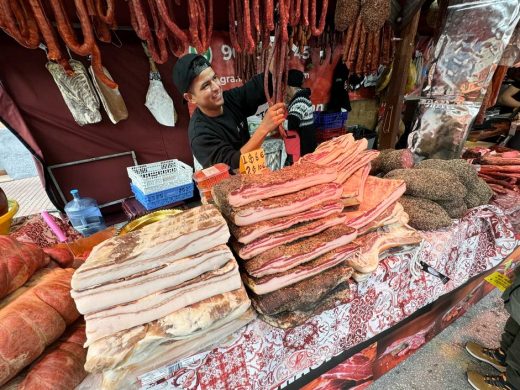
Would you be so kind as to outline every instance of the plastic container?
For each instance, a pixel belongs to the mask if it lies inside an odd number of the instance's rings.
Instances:
[[[342,128],[330,129],[325,129],[317,130],[316,133],[316,139],[317,143],[321,143],[343,135],[347,133],[347,131],[345,128],[341,127]]]
[[[334,113],[326,112],[314,112],[314,125],[317,130],[331,129],[335,129],[344,127],[344,125],[348,117],[348,111],[342,111],[340,112],[332,112]]]
[[[106,228],[103,217],[96,201],[91,198],[81,198],[79,194],[78,190],[74,189],[70,191],[74,199],[65,205],[65,211],[73,227],[85,237],[87,237]]]
[[[19,204],[16,201],[12,200],[8,200],[8,212],[0,216],[0,235],[5,235],[9,234],[13,218],[17,212],[19,208]]]
[[[133,185],[139,189],[144,194],[149,194],[158,192],[175,187],[184,185],[192,182],[193,168],[186,164],[174,159],[159,162],[135,166],[127,167],[128,175],[132,181]]]
[[[137,187],[131,182],[131,188],[136,198],[147,210],[151,210],[173,203],[193,197],[194,185],[190,180],[190,183],[184,185],[171,188],[161,191],[149,194],[145,194]]]
[[[193,176],[193,179],[196,183],[198,188],[202,191],[211,189],[214,185],[225,179],[230,176],[229,171],[230,167],[226,164],[222,163],[218,163],[208,168],[201,170],[196,171]]]

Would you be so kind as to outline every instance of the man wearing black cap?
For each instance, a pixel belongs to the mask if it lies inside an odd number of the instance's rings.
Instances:
[[[314,124],[314,109],[310,100],[311,90],[308,88],[303,88],[304,73],[295,69],[290,69],[288,73],[288,85],[287,92],[288,106],[287,129],[297,131],[300,139],[300,156],[314,152],[317,146],[316,139],[316,130]]]
[[[242,86],[223,92],[219,79],[204,56],[193,54],[187,54],[179,59],[173,68],[173,81],[179,91],[188,102],[198,105],[191,118],[188,131],[191,148],[194,156],[201,165],[205,168],[218,163],[226,163],[233,169],[238,168],[241,154],[260,148],[266,136],[283,122],[285,118],[285,105],[281,103],[271,106],[253,136],[249,137],[247,118],[255,113],[258,107],[266,102],[263,85],[264,76],[261,74],[254,77]]]

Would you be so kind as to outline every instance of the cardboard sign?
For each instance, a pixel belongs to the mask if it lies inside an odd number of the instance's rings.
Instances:
[[[485,278],[485,280],[497,288],[502,292],[504,292],[512,283],[512,281],[505,275],[498,272],[494,272]]]
[[[265,154],[263,148],[260,148],[241,155],[240,159],[239,172],[242,174],[258,174],[266,168],[265,163]]]

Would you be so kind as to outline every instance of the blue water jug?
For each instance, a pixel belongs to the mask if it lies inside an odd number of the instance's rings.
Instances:
[[[65,211],[74,228],[85,237],[87,237],[106,228],[101,212],[95,199],[89,198],[81,198],[79,194],[78,190],[74,189],[69,192],[73,195],[73,200],[67,203],[65,207]]]

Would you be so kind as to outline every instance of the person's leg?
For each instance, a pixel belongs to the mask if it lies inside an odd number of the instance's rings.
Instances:
[[[517,289],[512,292],[506,305],[506,308],[511,316],[507,322],[503,334],[501,346],[506,354],[506,363],[507,369],[506,373],[507,379],[516,389],[520,389],[520,308],[520,289]]]

